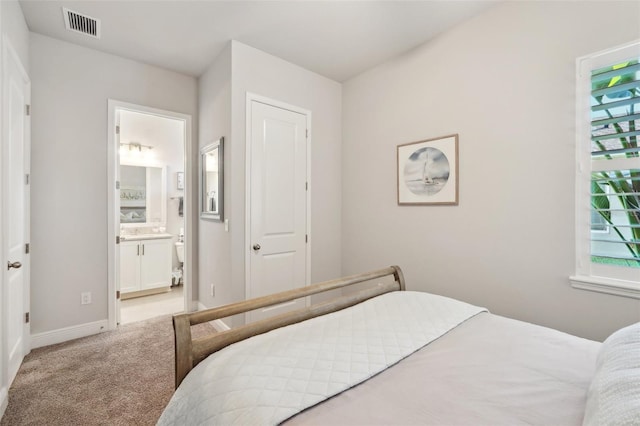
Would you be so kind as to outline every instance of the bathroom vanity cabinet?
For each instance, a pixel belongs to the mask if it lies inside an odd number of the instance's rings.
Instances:
[[[128,237],[120,242],[120,290],[123,295],[128,293],[167,288],[171,287],[172,244],[171,235],[166,234],[155,237],[134,236]]]

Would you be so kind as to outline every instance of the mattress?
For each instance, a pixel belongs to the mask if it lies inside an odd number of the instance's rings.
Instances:
[[[487,313],[481,313],[468,320],[427,346],[374,377],[324,402],[302,412],[287,421],[286,425],[359,425],[419,424],[424,425],[511,425],[526,424],[549,425],[582,425],[588,388],[596,368],[596,359],[600,343],[569,335],[558,331]]]

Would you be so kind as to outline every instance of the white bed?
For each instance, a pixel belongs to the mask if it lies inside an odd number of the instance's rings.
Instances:
[[[404,280],[397,266],[268,297],[201,312],[176,316],[176,385],[180,385],[158,423],[162,425],[185,424],[376,424],[491,425],[535,424],[544,425],[619,424],[640,424],[640,324],[625,331],[618,345],[594,342],[549,329],[494,315],[481,308],[439,296],[404,291]],[[218,334],[204,340],[192,341],[187,329],[192,325],[297,297],[367,282],[369,288],[322,305]],[[615,359],[616,367],[611,371],[609,357]],[[615,356],[603,355],[603,350],[613,352]],[[619,386],[621,376],[625,386]]]

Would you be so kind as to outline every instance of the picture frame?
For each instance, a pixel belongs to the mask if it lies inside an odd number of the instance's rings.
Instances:
[[[120,205],[123,207],[137,207],[137,208],[146,206],[146,188],[139,186],[122,186],[120,190]]]
[[[404,144],[397,145],[397,199],[398,205],[458,205],[458,189],[459,185],[458,172],[458,133]]]
[[[200,160],[199,164],[200,174],[200,217],[204,219],[218,221],[224,221],[224,138],[221,138],[203,147],[200,151]]]

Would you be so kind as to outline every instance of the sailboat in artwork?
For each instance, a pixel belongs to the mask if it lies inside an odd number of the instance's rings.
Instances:
[[[422,177],[423,184],[428,185],[432,185],[435,183],[431,175],[428,165],[429,159],[429,155],[427,150],[426,154],[425,159],[423,166]]]

